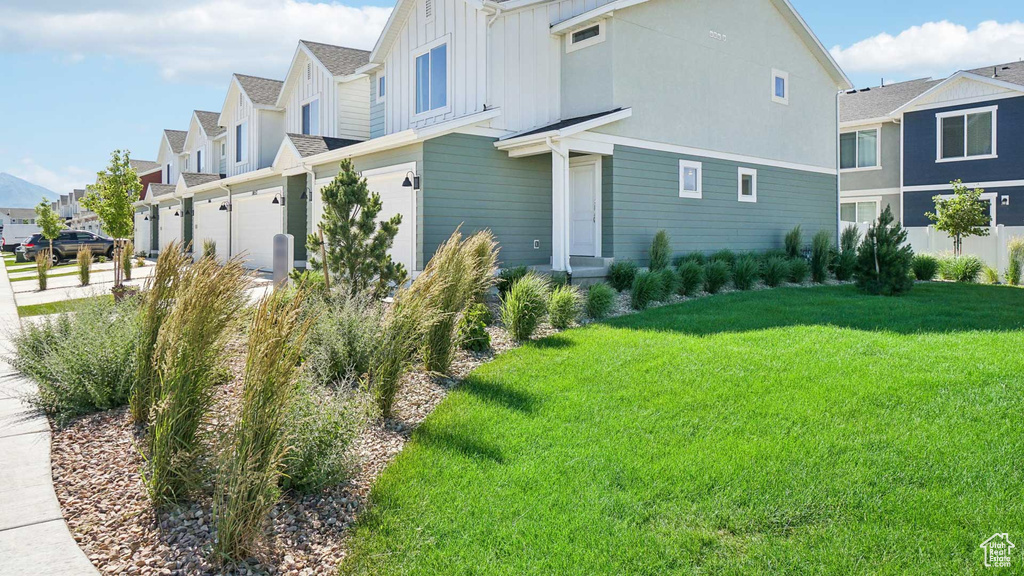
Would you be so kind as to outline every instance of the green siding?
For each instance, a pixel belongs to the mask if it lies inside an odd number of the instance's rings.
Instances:
[[[484,229],[491,229],[500,244],[500,259],[503,266],[528,265],[545,265],[550,263],[552,230],[551,159],[549,154],[517,159],[509,158],[507,153],[495,149],[492,138],[459,134],[451,134],[424,142],[423,148],[423,251],[428,259],[460,224],[465,234]],[[540,240],[540,249],[534,249],[534,240]]]
[[[149,206],[150,230],[150,253],[156,253],[159,249],[159,227],[156,218],[158,211],[155,206]]]
[[[183,244],[187,247],[191,247],[194,251],[195,247],[190,245],[193,241],[193,233],[194,229],[193,224],[193,198],[186,198],[183,202],[183,207],[184,209],[182,213],[183,221]]]
[[[651,239],[659,229],[666,229],[672,237],[673,247],[677,253],[696,251],[708,252],[726,248],[737,251],[762,250],[782,247],[784,234],[797,225],[801,225],[807,238],[822,229],[837,233],[836,176],[633,148],[616,146],[613,159],[604,158],[611,166],[612,195],[611,201],[613,237],[604,236],[605,254],[610,244],[613,256],[645,262]],[[703,199],[682,199],[678,193],[678,163],[680,159],[701,161],[703,169]],[[757,169],[757,203],[738,202],[738,170],[740,166]]]
[[[293,235],[294,239],[294,260],[299,261],[306,261],[306,246],[308,201],[300,198],[307,187],[307,174],[287,177],[285,186],[286,192],[286,233]]]
[[[602,185],[601,197],[602,211],[601,235],[602,239],[602,256],[606,258],[614,257],[614,243],[615,237],[614,232],[613,191],[613,168],[612,157],[602,157],[602,177],[601,181]]]

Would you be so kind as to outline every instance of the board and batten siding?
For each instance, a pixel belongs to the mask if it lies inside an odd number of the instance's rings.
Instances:
[[[799,224],[807,239],[822,229],[837,234],[836,176],[635,148],[615,146],[614,157],[605,157],[603,161],[610,164],[612,186],[610,208],[605,194],[603,238],[605,256],[647,263],[650,244],[656,232],[664,228],[670,234],[674,253],[710,252],[722,249],[749,251],[783,248],[785,234]],[[703,199],[679,198],[679,163],[681,159],[702,162]],[[757,203],[738,202],[739,167],[757,169]]]
[[[423,252],[428,260],[460,225],[463,235],[489,228],[495,235],[500,247],[499,259],[502,267],[550,264],[552,229],[551,164],[550,154],[513,159],[493,146],[494,139],[478,136],[451,134],[423,143]],[[539,240],[539,248],[534,248],[534,240]]]
[[[369,103],[368,98],[369,80],[365,77],[342,83],[337,82],[329,72],[302,52],[296,63],[295,73],[299,75],[298,81],[293,84],[285,103],[285,133],[302,133],[302,106],[314,100],[319,100],[319,125],[316,133],[321,136],[364,140],[369,138]]]
[[[385,116],[385,103],[383,100],[379,102],[377,96],[379,83],[377,74],[372,74],[370,81],[370,138],[376,138],[386,135]],[[387,91],[388,86],[384,87]]]
[[[229,93],[224,116],[227,133],[226,139],[227,143],[227,176],[232,176],[257,170],[271,165],[284,137],[285,120],[283,111],[260,109],[255,108],[252,103],[237,87],[233,81]],[[247,142],[236,143],[236,126],[243,121],[247,122]],[[235,163],[236,148],[242,145],[247,152],[245,162]]]

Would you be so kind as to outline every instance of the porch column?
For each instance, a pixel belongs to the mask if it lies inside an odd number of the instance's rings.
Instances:
[[[569,189],[569,171],[568,152],[563,143],[552,144],[552,213],[553,217],[552,238],[552,270],[562,272],[569,271]]]

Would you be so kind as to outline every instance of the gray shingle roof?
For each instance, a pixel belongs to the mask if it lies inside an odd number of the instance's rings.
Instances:
[[[624,110],[620,107],[615,109],[593,114],[561,120],[555,123],[540,127],[521,134],[517,134],[512,137],[517,138],[551,131],[560,130],[578,124],[606,116]]]
[[[846,122],[878,118],[886,116],[931,88],[942,81],[925,78],[892,84],[882,87],[867,88],[842,94],[840,98],[840,114],[841,122]]]
[[[154,183],[150,183],[148,189],[151,197],[163,196],[167,194],[173,193],[176,187],[175,185],[168,184]]]
[[[181,176],[184,180],[187,187],[192,187],[222,179],[225,176],[217,174],[195,173],[186,172],[181,174]]]
[[[1024,86],[1024,61],[1018,61],[1018,62],[989,66],[971,70],[969,72],[982,76],[996,79],[1007,82]]]
[[[212,139],[226,132],[226,128],[219,126],[218,122],[220,114],[216,112],[204,111],[196,110],[195,113],[199,122],[207,136]]]
[[[360,141],[335,138],[288,133],[287,136],[303,159],[304,158],[359,143]]]
[[[82,189],[76,189],[74,190],[73,191],[73,197],[75,200],[79,200],[85,196],[86,192],[86,190]]]
[[[179,154],[183,151],[187,133],[186,131],[164,129],[164,131],[173,153]]]
[[[370,51],[300,40],[327,69],[335,76],[340,76],[352,74],[358,68],[368,63]]]
[[[155,162],[146,160],[141,160],[131,159],[130,162],[131,167],[138,173],[146,173],[160,168],[161,166]]]
[[[34,208],[0,208],[0,213],[17,219],[36,219],[36,214]]]
[[[283,84],[282,81],[240,74],[233,74],[238,80],[244,91],[254,104],[261,105],[275,106]]]

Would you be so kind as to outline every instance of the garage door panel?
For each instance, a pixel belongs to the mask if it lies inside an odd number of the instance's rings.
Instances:
[[[409,272],[415,270],[415,237],[414,232],[415,220],[415,197],[412,188],[403,187],[404,173],[395,172],[386,174],[371,176],[367,178],[367,184],[370,190],[379,194],[382,201],[382,210],[378,215],[377,222],[383,222],[389,220],[397,214],[401,214],[402,221],[389,254],[395,262],[403,264]]]
[[[159,209],[159,221],[158,219],[160,249],[163,250],[169,243],[181,241],[181,217],[177,207],[172,206]],[[177,212],[178,216],[174,216]]]
[[[283,205],[273,203],[275,190],[270,190],[254,196],[232,198],[233,237],[234,241],[233,250],[234,254],[243,254],[248,267],[270,269],[273,265],[273,236],[283,233]]]
[[[195,232],[193,236],[195,240],[195,254],[202,254],[204,243],[208,240],[215,242],[217,259],[221,262],[226,262],[229,250],[229,212],[221,209],[222,201],[197,204],[195,208]]]
[[[135,220],[135,230],[133,243],[135,251],[139,251],[147,253],[151,250],[149,246],[151,237],[150,223],[145,214],[137,214]]]

